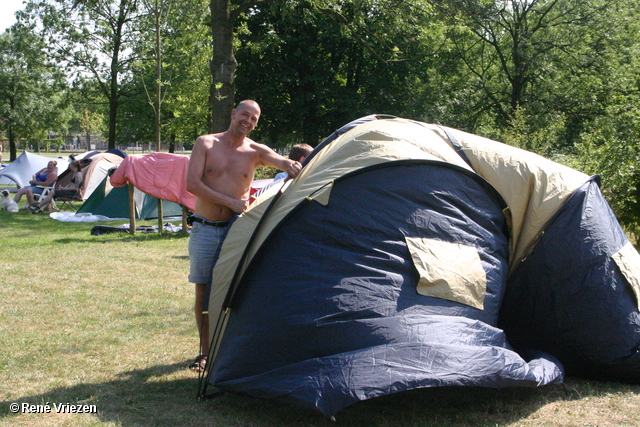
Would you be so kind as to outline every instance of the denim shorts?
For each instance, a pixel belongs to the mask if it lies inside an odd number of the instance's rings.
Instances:
[[[44,188],[31,185],[26,188],[31,188],[33,193],[33,194],[37,194],[39,195],[43,193],[44,189]]]
[[[211,280],[212,271],[218,258],[223,241],[227,234],[229,227],[217,227],[194,222],[191,228],[188,251],[189,249],[190,271],[188,281],[192,283],[209,284]]]

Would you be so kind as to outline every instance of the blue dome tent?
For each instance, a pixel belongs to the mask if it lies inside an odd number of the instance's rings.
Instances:
[[[268,189],[233,223],[214,270],[209,302],[212,340],[211,356],[199,393],[204,397],[211,388],[259,397],[278,399],[311,408],[330,416],[357,401],[417,388],[442,386],[533,387],[562,381],[565,373],[585,374],[594,366],[596,377],[638,380],[640,333],[637,297],[640,292],[640,257],[615,221],[593,178],[525,151],[456,130],[403,119],[370,116],[343,127],[318,146],[305,161],[305,168],[296,179]],[[601,317],[604,311],[617,317],[614,324]],[[565,274],[575,279],[567,292]]]

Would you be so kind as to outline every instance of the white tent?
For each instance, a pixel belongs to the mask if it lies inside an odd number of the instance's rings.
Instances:
[[[0,170],[0,186],[17,186],[19,188],[26,186],[32,178],[35,173],[44,168],[46,168],[47,164],[51,159],[57,161],[57,171],[58,175],[67,169],[69,162],[67,158],[63,157],[54,158],[42,156],[25,151],[13,162]]]

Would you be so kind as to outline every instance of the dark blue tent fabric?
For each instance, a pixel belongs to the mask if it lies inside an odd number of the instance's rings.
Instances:
[[[111,153],[119,156],[123,158],[124,158],[128,155],[126,153],[121,150],[117,149],[111,149],[106,151],[107,153]]]
[[[335,182],[327,207],[308,199],[291,212],[280,224],[257,253],[241,279],[225,333],[209,376],[210,384],[222,390],[291,402],[332,415],[356,401],[419,387],[470,385],[491,387],[536,386],[562,380],[562,368],[555,359],[539,354],[527,362],[511,349],[502,330],[496,327],[508,271],[508,242],[501,201],[479,177],[454,166],[438,162],[416,161],[387,163],[348,175]],[[476,247],[488,280],[483,310],[451,301],[417,294],[418,278],[404,236],[430,238]]]
[[[519,350],[537,349],[557,356],[565,367],[567,374],[600,379],[640,382],[640,316],[633,291],[611,257],[629,241],[602,195],[596,182],[593,178],[575,192],[558,213],[532,252],[516,270],[509,281],[499,324],[506,332],[510,343]]]

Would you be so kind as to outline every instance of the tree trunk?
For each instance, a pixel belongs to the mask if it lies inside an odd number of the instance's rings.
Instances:
[[[161,134],[162,118],[161,114],[162,104],[162,92],[163,88],[162,73],[163,69],[162,64],[163,57],[161,32],[162,28],[161,17],[161,11],[156,1],[154,9],[155,19],[155,48],[156,70],[156,77],[155,116],[155,134],[156,152],[161,152]]]
[[[9,141],[10,159],[11,162],[15,161],[17,157],[17,153],[16,140],[15,135],[13,131],[13,124],[10,120],[8,130]],[[15,101],[14,97],[10,97],[10,109],[13,111],[15,108]]]
[[[124,24],[127,19],[127,8],[129,5],[128,0],[120,0],[119,10],[113,30],[113,45],[111,53],[109,91],[108,95],[109,107],[109,121],[108,149],[116,149],[117,111],[119,107],[120,97],[119,84],[118,80],[120,64],[119,61],[119,54],[122,47],[123,33]]]
[[[116,148],[116,131],[117,117],[118,101],[115,96],[109,99],[109,108],[108,131],[108,149],[111,150]]]
[[[9,138],[9,142],[10,160],[12,162],[16,160],[17,156],[17,150],[14,132],[13,133],[12,125],[9,125],[8,134]]]
[[[233,20],[231,16],[229,0],[210,0],[210,8],[212,17],[211,26],[213,41],[213,58],[210,64],[210,68],[213,79],[210,92],[212,131],[216,133],[225,131],[230,123],[230,113],[235,105],[235,94],[234,77],[237,64],[233,50]]]
[[[175,133],[171,133],[171,134],[169,137],[169,141],[168,152],[171,153],[175,153]]]

